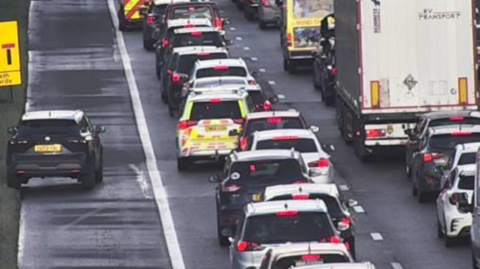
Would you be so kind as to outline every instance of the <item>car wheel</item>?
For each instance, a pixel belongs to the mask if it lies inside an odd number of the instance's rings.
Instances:
[[[407,162],[406,161],[405,167],[406,175],[409,180],[411,177],[411,169]]]
[[[331,107],[335,105],[335,97],[333,96],[327,96],[323,97],[323,98],[325,102],[326,106]],[[326,93],[322,92],[322,96],[326,95],[324,94]]]
[[[102,162],[100,166],[95,172],[95,179],[96,183],[100,183],[103,182],[103,164]]]
[[[221,247],[225,247],[230,245],[230,243],[228,239],[228,237],[224,236],[221,232],[222,228],[219,223],[218,218],[218,210],[217,213],[217,232],[218,242]]]
[[[456,238],[454,237],[450,237],[447,235],[445,235],[445,247],[449,248],[450,247],[454,246],[456,242]]]
[[[285,58],[283,61],[283,69],[284,71],[288,71],[288,62]]]
[[[439,239],[443,239],[445,235],[443,231],[440,223],[438,219],[437,221],[437,236]]]
[[[20,189],[21,187],[21,185],[20,178],[14,175],[8,175],[7,178],[7,185],[9,188],[16,189]]]
[[[153,43],[148,41],[149,40],[144,40],[143,43],[144,49],[147,51],[151,51],[155,48],[153,48]]]
[[[297,73],[297,65],[295,63],[291,62],[287,62],[287,69],[289,74],[293,74],[292,75]]]
[[[349,242],[350,248],[350,253],[353,259],[356,260],[356,254],[355,241],[353,237],[352,240],[351,238]]]
[[[259,25],[258,23],[260,29],[262,30],[266,30],[267,28],[267,27],[266,23],[265,23],[261,21],[259,21]]]
[[[417,199],[418,203],[422,204],[426,202],[427,198],[427,193],[424,192],[419,189],[417,189]]]
[[[119,8],[118,14],[119,26],[119,30],[123,32],[124,31],[126,30],[127,26],[126,20],[124,12],[124,8],[123,6]]]
[[[187,158],[183,157],[179,157],[178,159],[177,157],[177,167],[178,171],[182,172],[183,171],[187,171],[189,169],[190,163],[190,162]]]
[[[90,173],[87,173],[80,176],[80,180],[83,188],[89,190],[94,189],[96,181],[96,177],[94,172]]]

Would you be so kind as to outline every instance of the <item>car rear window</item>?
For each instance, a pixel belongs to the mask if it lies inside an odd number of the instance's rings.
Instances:
[[[469,176],[464,175],[460,175],[459,179],[458,186],[459,189],[468,190],[473,190],[474,188],[474,182],[475,178],[473,175]]]
[[[432,150],[437,150],[444,151],[453,150],[457,144],[461,144],[475,142],[480,142],[480,134],[478,133],[458,132],[458,133],[435,135],[430,138],[429,143]]]
[[[247,71],[244,67],[240,67],[239,67],[217,66],[219,67],[207,68],[199,69],[196,74],[196,78],[214,77],[229,76],[246,77],[247,75]]]
[[[175,49],[177,47],[196,46],[211,46],[222,47],[223,43],[220,34],[217,32],[194,32],[190,33],[178,33],[173,35],[172,45]]]
[[[453,116],[449,118],[435,119],[431,120],[428,127],[446,126],[463,124],[470,125],[479,125],[480,123],[480,118],[464,116]]]
[[[343,212],[338,200],[336,198],[326,194],[309,194],[308,200],[309,199],[319,199],[323,201],[324,201],[327,206],[328,210],[329,213],[332,218],[339,218],[344,217],[344,212]],[[281,195],[273,198],[268,201],[272,201],[293,200],[292,195]]]
[[[242,116],[238,101],[223,101],[219,102],[197,102],[193,103],[192,109],[190,117],[190,120],[197,121],[207,119],[222,119],[226,118],[231,119],[242,119]]]
[[[72,120],[62,120],[58,119],[56,120],[37,120],[23,121],[18,128],[17,137],[45,136],[66,135],[78,136],[80,133],[80,129],[76,121]]]
[[[472,153],[463,153],[460,157],[458,164],[459,165],[475,164],[476,160],[476,153],[474,152],[470,152]]]
[[[260,244],[267,244],[291,242],[307,242],[314,241],[319,242],[335,235],[329,216],[323,212],[303,212],[287,211],[282,215],[273,214],[252,216],[247,219],[243,239],[245,241]]]
[[[346,263],[351,262],[347,256],[340,254],[329,253],[325,254],[323,253],[321,254],[309,254],[286,257],[280,259],[275,262],[273,268],[276,269],[287,269],[310,265],[317,265],[332,263]]]
[[[206,5],[190,5],[192,6],[187,6],[175,7],[173,10],[173,18],[170,19],[207,19],[212,20],[213,16],[214,17],[212,8],[210,6]]]
[[[160,18],[163,14],[164,16],[167,6],[168,5],[154,5],[152,12],[154,14]]]
[[[288,117],[271,117],[273,118],[255,119],[249,120],[246,127],[246,131],[245,136],[249,136],[251,134],[256,131],[272,130],[281,129],[306,129],[306,127],[303,123],[300,118]]]
[[[238,162],[233,163],[231,169],[230,179],[241,184],[262,185],[267,184],[271,185],[282,184],[287,184],[302,180],[304,177],[301,171],[300,163],[295,159],[281,159],[275,160],[252,161]]]
[[[225,53],[203,53],[199,52],[201,53],[195,54],[181,55],[178,60],[177,70],[176,70],[178,73],[189,74],[192,68],[197,60],[206,60],[221,59],[225,59],[229,56]]]
[[[256,150],[267,149],[289,149],[293,148],[297,151],[304,153],[319,152],[316,146],[315,141],[311,139],[297,138],[291,137],[293,138],[284,138],[268,140],[258,141],[256,145]]]
[[[209,80],[197,80],[196,79],[194,88],[203,88],[219,86],[238,85],[247,85],[247,83],[244,78],[233,79],[229,79],[225,80],[220,77],[217,79],[213,80],[207,79]]]

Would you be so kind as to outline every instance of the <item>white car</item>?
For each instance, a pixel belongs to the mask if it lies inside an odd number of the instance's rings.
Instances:
[[[471,142],[473,143],[458,144],[455,148],[455,152],[451,158],[449,160],[446,167],[450,172],[458,166],[466,165],[475,164],[476,154],[480,146],[480,142]]]
[[[474,186],[476,165],[466,165],[464,166],[459,166],[452,171],[450,173],[446,181],[443,182],[442,189],[436,201],[437,207],[437,230],[439,238],[445,238],[445,244],[448,248],[455,243],[455,239],[461,236],[468,235],[469,233],[472,222],[472,218],[471,213],[465,213],[458,210],[458,200],[461,193],[466,193],[470,200],[472,198]]]
[[[194,67],[190,76],[189,85],[192,86],[196,79],[211,77],[238,77],[246,79],[250,85],[257,84],[254,77],[255,73],[251,74],[244,60],[240,59],[221,59],[213,60],[197,61]]]
[[[308,173],[314,183],[332,183],[334,178],[334,170],[333,165],[330,160],[330,155],[325,152],[315,135],[311,130],[299,129],[284,129],[280,130],[273,130],[254,132],[247,140],[246,150],[273,149],[289,149],[293,148],[301,153],[307,167]]]
[[[326,264],[308,265],[293,267],[290,269],[376,269],[375,265],[369,262],[362,262],[360,263],[344,263]]]

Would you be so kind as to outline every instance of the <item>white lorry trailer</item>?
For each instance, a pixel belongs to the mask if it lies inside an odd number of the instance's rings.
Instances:
[[[336,86],[337,122],[345,142],[353,142],[356,155],[362,160],[380,147],[403,146],[408,138],[404,131],[413,127],[418,116],[424,112],[447,110],[478,109],[475,10],[474,0],[461,1],[455,0],[335,0],[336,34],[336,65],[338,72]]]

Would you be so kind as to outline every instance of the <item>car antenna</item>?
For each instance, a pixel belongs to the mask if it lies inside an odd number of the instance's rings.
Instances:
[[[302,193],[303,191],[302,186],[299,186],[299,192]]]
[[[288,205],[286,200],[284,206],[285,210],[289,209],[288,208]]]

